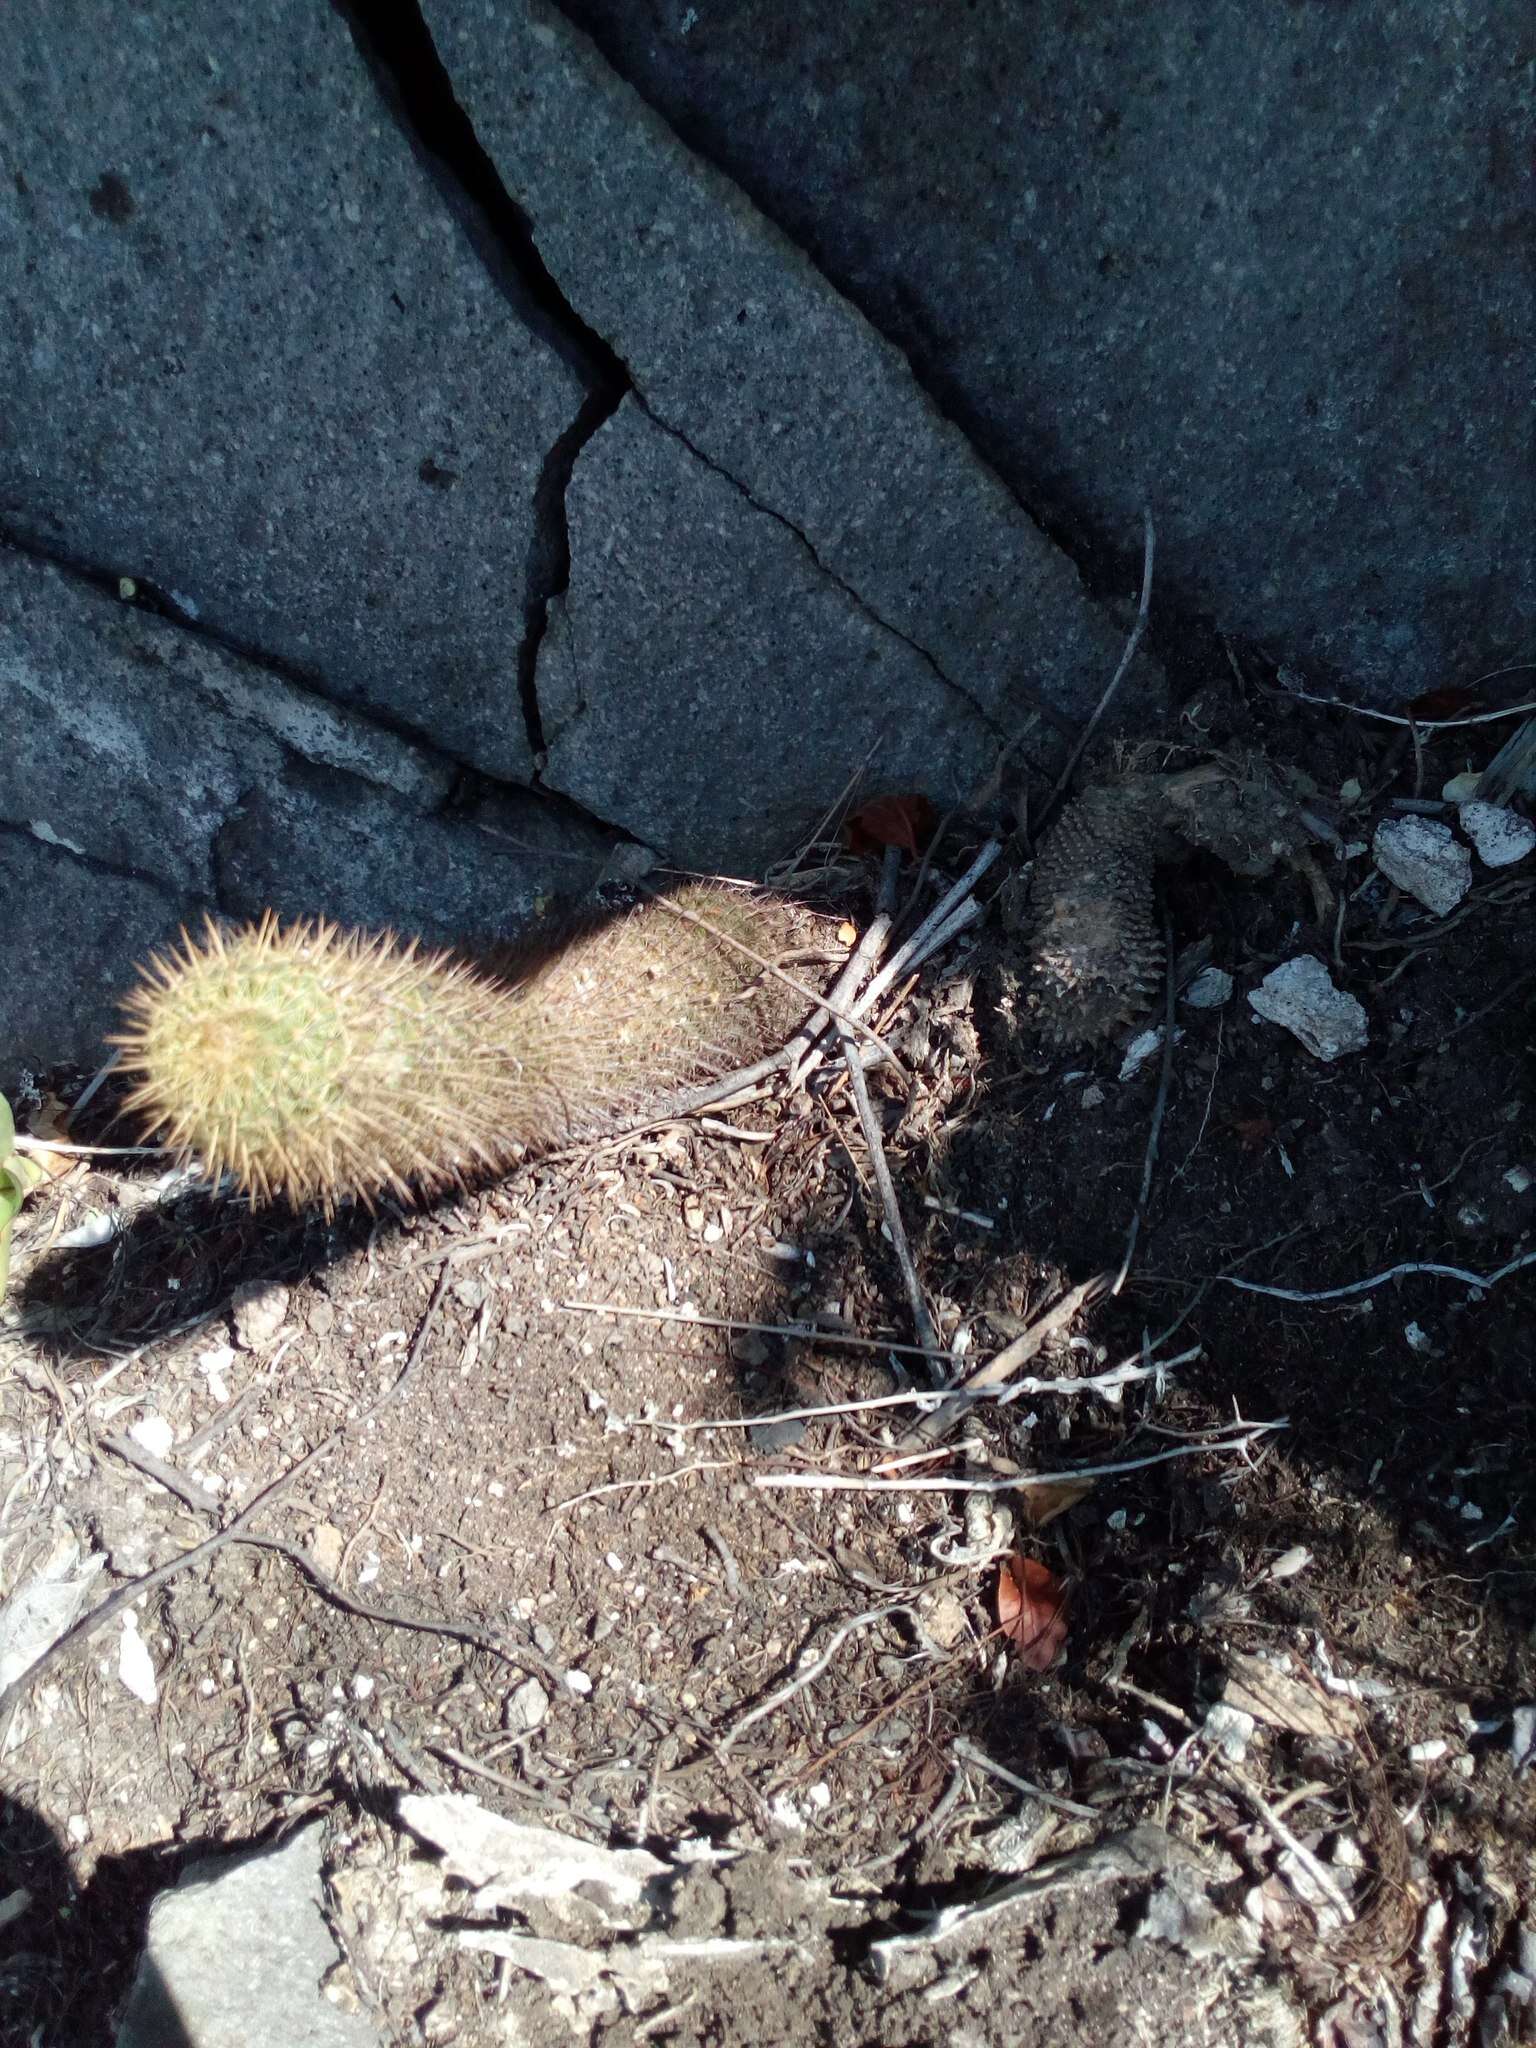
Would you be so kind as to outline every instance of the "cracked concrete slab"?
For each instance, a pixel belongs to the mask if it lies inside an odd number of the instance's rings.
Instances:
[[[83,0],[66,18],[35,9],[9,22],[0,98],[0,527],[42,554],[150,580],[211,630],[322,682],[327,695],[371,710],[493,774],[526,778],[532,768],[518,669],[533,564],[550,552],[535,499],[545,463],[589,394],[585,377],[524,320],[414,157],[333,6],[244,11],[201,0],[177,10],[174,34],[154,12]]]
[[[568,494],[573,563],[569,590],[553,607],[538,661],[538,689],[548,744],[545,781],[687,866],[758,871],[812,828],[868,760],[882,788],[921,786],[941,801],[955,801],[986,774],[998,758],[999,729],[899,636],[886,629],[821,571],[807,545],[628,399],[579,458]]]
[[[253,918],[269,907],[286,919],[319,914],[372,929],[387,928],[418,937],[429,944],[492,942],[520,936],[548,914],[589,894],[602,876],[614,843],[611,835],[530,795],[503,794],[476,821],[422,816],[384,789],[292,757],[280,773],[251,785],[220,830],[214,845],[221,907],[232,916]]]
[[[8,744],[0,758],[0,819],[30,826],[36,836],[115,868],[145,872],[189,899],[213,899],[212,838],[245,790],[275,778],[295,750],[318,765],[378,783],[421,809],[441,803],[451,786],[452,765],[165,620],[119,602],[47,565],[0,550],[0,694],[6,705]]]
[[[647,408],[803,536],[818,561],[892,629],[926,651],[957,688],[1010,729],[1036,696],[1077,718],[1094,704],[1118,658],[1124,636],[1086,595],[1077,572],[918,387],[905,360],[722,175],[702,164],[557,12],[544,6],[426,0],[424,11],[456,91],[567,301],[621,356]],[[1157,669],[1144,659],[1127,679],[1125,706],[1156,699]]]
[[[564,0],[625,76],[695,150],[737,181],[906,355],[1027,503],[1133,575],[1144,497],[1159,521],[1159,599],[1265,645],[1278,660],[1330,668],[1349,690],[1402,697],[1528,656],[1536,612],[1536,553],[1530,531],[1536,282],[1529,168],[1532,43],[1528,0],[1496,0],[1448,13],[1427,5],[1292,6],[1264,16],[1199,0],[1103,0],[1090,12],[1005,0],[983,7],[891,6],[888,0],[756,0],[687,9],[672,0]]]
[[[12,1096],[22,1072],[41,1073],[60,1062],[92,1067],[103,1057],[102,1034],[114,1026],[113,992],[126,985],[131,963],[175,935],[180,919],[178,903],[150,880],[102,871],[18,828],[0,822],[0,901],[5,905],[5,959],[0,984],[0,1092]]]
[[[0,888],[6,908],[5,974],[0,975],[0,1090],[25,1066],[36,1071],[67,1060],[93,1065],[139,958],[209,912],[251,917],[266,909],[410,931],[433,942],[519,936],[547,910],[588,893],[611,853],[614,835],[530,792],[490,791],[460,804],[452,764],[217,647],[185,627],[129,607],[49,566],[0,550],[0,700],[5,706],[5,745],[0,750]]]

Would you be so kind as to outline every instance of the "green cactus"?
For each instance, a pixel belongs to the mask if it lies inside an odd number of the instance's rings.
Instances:
[[[335,1201],[433,1190],[479,1170],[502,1171],[525,1149],[546,1149],[620,1118],[686,1081],[755,1057],[780,1041],[804,1006],[728,941],[772,958],[792,937],[792,908],[712,885],[693,884],[672,899],[714,930],[651,903],[492,970],[454,955],[315,922],[282,927],[273,915],[231,937],[210,923],[202,940],[151,961],[125,1004],[124,1065],[139,1081],[127,1107],[214,1175],[228,1172],[253,1200]]]
[[[4,1298],[9,1276],[11,1226],[28,1192],[46,1177],[44,1170],[35,1161],[16,1151],[14,1121],[9,1101],[0,1095],[0,1302]]]

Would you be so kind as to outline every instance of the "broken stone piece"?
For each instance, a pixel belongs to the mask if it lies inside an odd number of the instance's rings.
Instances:
[[[1287,1029],[1317,1058],[1331,1062],[1350,1052],[1364,1050],[1368,1037],[1366,1013],[1356,998],[1336,988],[1323,962],[1304,954],[1272,970],[1247,998],[1258,1017]]]
[[[1461,805],[1458,818],[1482,862],[1489,867],[1503,867],[1523,859],[1536,845],[1536,827],[1510,808],[1481,801],[1470,801]]]
[[[1384,820],[1376,829],[1372,845],[1373,857],[1382,874],[1437,916],[1444,916],[1458,905],[1471,886],[1471,855],[1443,823],[1423,817],[1413,815]]]
[[[316,1824],[296,1834],[277,1848],[193,1862],[174,1888],[161,1894],[151,1908],[146,1946],[117,2040],[117,2048],[264,2048],[303,2043],[305,2048],[379,2048],[379,2038],[368,2019],[328,2001],[321,1982],[339,1961],[338,1949],[323,1917],[321,1891],[322,1828]]]
[[[1230,999],[1234,987],[1232,975],[1216,966],[1207,966],[1193,979],[1185,990],[1182,999],[1186,1005],[1198,1009],[1210,1009],[1220,1007]]]

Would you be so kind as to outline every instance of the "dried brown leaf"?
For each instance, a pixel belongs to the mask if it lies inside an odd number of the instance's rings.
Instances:
[[[1067,1633],[1066,1589],[1062,1581],[1038,1560],[1013,1552],[1002,1560],[997,1593],[998,1625],[1026,1669],[1045,1671],[1054,1662]]]

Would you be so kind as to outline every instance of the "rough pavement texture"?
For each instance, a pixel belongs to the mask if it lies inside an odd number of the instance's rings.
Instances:
[[[568,493],[574,571],[569,592],[552,609],[537,672],[551,783],[686,865],[757,872],[813,830],[865,762],[875,759],[882,787],[922,786],[947,807],[983,779],[998,757],[1001,733],[915,650],[821,573],[805,543],[629,401],[585,448]]]
[[[313,914],[318,907],[343,922],[407,932],[431,944],[515,938],[563,900],[586,895],[602,877],[612,841],[593,825],[550,811],[536,796],[508,796],[496,807],[496,827],[490,833],[455,817],[423,817],[384,790],[293,759],[279,775],[250,790],[218,836],[215,849],[223,908],[247,919],[270,907],[286,918]]]
[[[954,686],[1012,730],[1038,694],[1076,719],[1086,716],[1118,659],[1124,637],[1087,598],[1075,568],[1041,533],[957,429],[923,395],[902,358],[728,182],[699,163],[554,10],[430,0],[423,9],[459,97],[565,299],[621,357],[647,410],[803,539],[816,561],[891,631],[905,636]],[[1126,681],[1126,706],[1157,696],[1156,670],[1144,660]]]
[[[156,877],[170,892],[213,899],[212,837],[244,792],[270,783],[295,751],[324,768],[383,784],[420,808],[442,802],[451,786],[449,764],[164,620],[112,599],[44,564],[0,551],[0,688],[13,741],[0,757],[0,817],[102,864]]]
[[[1159,523],[1159,597],[1304,667],[1332,671],[1349,694],[1403,695],[1529,657],[1536,618],[1536,552],[1529,532],[1536,257],[1529,146],[1532,46],[1524,0],[1491,0],[1454,14],[1423,4],[1292,6],[1264,15],[1187,0],[1044,11],[1024,0],[974,8],[773,0],[685,8],[671,0],[566,0],[618,67],[688,144],[732,177],[911,360],[924,382],[1030,507],[1125,580],[1137,553],[1141,503],[1150,496]],[[606,190],[587,219],[608,218]]]
[[[321,1982],[341,1959],[322,1914],[320,1825],[315,1824],[273,1849],[192,1864],[174,1889],[161,1895],[151,1909],[147,1945],[117,2039],[117,2048],[378,2048],[379,2036],[364,2015],[327,2000]]]
[[[612,835],[526,791],[481,800],[477,811],[454,802],[454,765],[175,624],[113,599],[48,565],[0,550],[0,692],[7,744],[0,748],[0,867],[6,910],[6,964],[0,980],[0,1090],[12,1086],[18,1071],[70,1058],[94,1065],[137,958],[207,912],[247,918],[270,906],[289,916],[321,914],[369,926],[395,925],[431,940],[520,934],[553,904],[587,893],[603,868]]]
[[[152,881],[95,867],[47,845],[24,829],[0,821],[0,901],[5,905],[5,963],[0,988],[0,1091],[12,1097],[22,1072],[36,1073],[65,1060],[93,1067],[103,1056],[101,1034],[114,1026],[114,992],[127,984],[129,965],[157,944],[175,935],[179,907]]]
[[[178,10],[173,35],[156,13],[87,0],[66,15],[35,9],[9,23],[0,99],[0,528],[47,554],[151,580],[200,621],[491,772],[522,776],[532,769],[518,670],[527,602],[541,609],[548,547],[534,503],[544,466],[586,397],[587,383],[523,318],[411,154],[336,10],[323,4],[244,12],[203,0]]]

